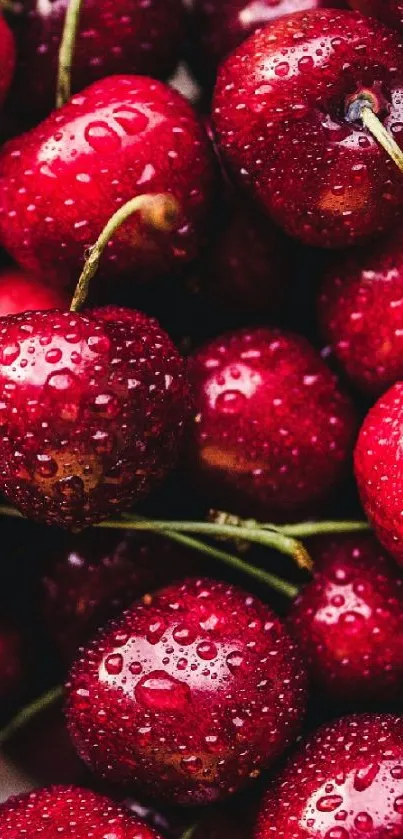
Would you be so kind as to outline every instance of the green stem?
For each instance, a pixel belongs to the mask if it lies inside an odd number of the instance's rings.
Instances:
[[[56,107],[60,108],[71,98],[71,75],[78,32],[81,11],[83,0],[70,0],[66,12],[65,20],[61,43],[59,48],[58,71],[56,94]]]
[[[332,534],[344,534],[370,531],[371,527],[369,523],[365,521],[322,521],[317,522],[307,522],[281,526],[281,531],[291,537],[304,538],[321,535]],[[262,525],[263,528],[270,527],[270,525]]]
[[[387,130],[374,112],[372,108],[369,104],[362,107],[361,114],[361,118],[364,125],[383,148],[396,165],[399,170],[403,173],[403,154],[402,150],[397,143],[394,138]]]
[[[63,696],[64,692],[62,686],[57,686],[35,700],[30,704],[21,710],[0,732],[0,745],[4,745],[7,741],[39,714],[55,704]]]
[[[108,221],[95,244],[90,250],[76,288],[70,308],[74,312],[78,311],[85,303],[88,293],[90,281],[97,272],[102,255],[110,240],[124,222],[135,213],[140,213],[144,222],[155,229],[165,232],[172,230],[178,216],[178,205],[175,199],[169,194],[145,194],[135,197],[118,209]]]
[[[181,835],[180,839],[192,839],[195,834],[198,827],[198,825],[196,824],[190,827]]]

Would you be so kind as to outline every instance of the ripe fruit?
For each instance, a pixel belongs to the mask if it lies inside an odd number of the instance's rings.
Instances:
[[[198,554],[167,541],[162,537],[123,531],[107,532],[92,530],[54,544],[42,580],[42,608],[48,629],[66,661],[70,661],[80,647],[98,627],[142,595],[198,569]]]
[[[74,839],[146,839],[158,839],[157,833],[140,821],[132,817],[122,808],[107,798],[89,790],[71,786],[55,786],[41,789],[12,798],[0,806],[0,832],[2,839],[17,839],[25,835],[29,825],[29,839],[53,839],[60,836],[74,836]]]
[[[280,839],[359,839],[362,835],[366,839],[400,839],[403,829],[403,718],[391,715],[365,714],[342,718],[324,726],[304,743],[288,763],[279,777],[265,795],[254,839],[272,839],[273,834]]]
[[[298,641],[305,658],[314,688],[328,699],[358,708],[373,702],[387,707],[403,697],[403,581],[392,562],[372,536],[361,534],[321,539],[310,552],[314,559],[314,579],[304,589],[291,608],[288,620],[288,626]]]
[[[145,3],[140,0],[85,0],[82,8],[72,70],[72,90],[77,92],[99,79],[124,72],[166,79],[175,68],[179,57],[183,31],[183,8],[180,0],[155,0],[151,3]],[[55,107],[58,54],[63,30],[68,0],[58,0],[49,4],[40,0],[25,0],[18,13],[11,13],[8,19],[16,35],[18,51],[18,67],[9,102],[9,106],[31,124],[45,117]]]
[[[24,682],[24,643],[21,632],[14,626],[10,624],[2,622],[0,629],[0,704],[16,696],[20,691]]]
[[[79,529],[128,508],[158,484],[175,462],[186,412],[188,389],[182,360],[168,337],[154,320],[139,312],[111,306],[81,314],[57,311],[28,313],[0,319],[0,437],[2,452],[0,471],[0,491],[28,517],[74,529]]]
[[[214,340],[194,354],[190,364],[189,372],[194,391],[195,415],[189,447],[187,466],[193,483],[204,491],[211,505],[244,515],[268,520],[315,510],[318,504],[334,488],[347,466],[352,450],[356,424],[354,409],[349,399],[338,390],[334,377],[320,357],[304,338],[274,329],[254,328],[229,333]]]
[[[401,432],[403,421],[403,383],[398,382],[385,393],[371,409],[367,415],[361,428],[355,451],[355,473],[365,513],[372,523],[379,540],[399,564],[403,564],[403,488],[401,464]]]
[[[191,107],[180,95],[160,82],[138,76],[114,76],[93,84],[36,128],[7,144],[0,155],[0,240],[16,261],[32,273],[45,277],[47,284],[73,287],[77,281],[87,248],[93,245],[113,212],[131,198],[144,193],[172,193],[181,207],[177,225],[172,232],[158,232],[142,222],[139,213],[123,225],[113,238],[104,255],[98,279],[126,279],[129,273],[131,283],[172,270],[193,257],[197,252],[205,220],[212,179],[212,165],[208,140]]]
[[[14,71],[15,65],[15,48],[13,36],[0,10],[0,105],[2,105],[8,91]]]
[[[221,66],[215,91],[213,115],[220,149],[236,176],[281,227],[307,244],[323,247],[344,247],[387,228],[403,214],[403,177],[394,163],[353,114],[354,106],[364,98],[399,143],[403,122],[403,81],[402,46],[397,35],[373,20],[354,12],[328,10],[302,12],[281,18],[256,33],[237,49]]]
[[[403,31],[403,4],[402,0],[349,0],[351,7],[357,9],[363,13],[379,19],[392,28]]]
[[[184,804],[197,804],[211,802],[234,792],[272,763],[294,739],[301,724],[305,703],[305,673],[296,647],[271,609],[252,596],[228,584],[204,579],[193,579],[164,589],[154,596],[136,604],[96,637],[73,668],[68,693],[68,722],[71,736],[82,759],[103,778],[142,790],[153,798]]]
[[[41,281],[24,273],[20,270],[15,268],[8,268],[0,271],[0,317],[17,314],[26,311],[60,308],[63,309],[67,308],[67,297],[60,289],[45,287]]]

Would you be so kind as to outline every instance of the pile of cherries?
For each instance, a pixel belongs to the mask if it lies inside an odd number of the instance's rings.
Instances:
[[[0,0],[0,528],[3,556],[0,581],[0,839],[403,839],[403,0],[36,0]]]

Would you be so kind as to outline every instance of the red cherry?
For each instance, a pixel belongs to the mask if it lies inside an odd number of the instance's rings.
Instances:
[[[314,579],[304,589],[293,605],[288,620],[288,625],[303,651],[314,688],[331,701],[335,700],[357,708],[371,702],[388,706],[403,696],[403,582],[390,558],[386,556],[373,536],[360,535],[327,538],[319,541],[310,552],[314,559]]]
[[[16,58],[14,40],[11,32],[0,11],[0,105],[2,105],[8,91],[14,71]]]
[[[324,726],[303,744],[265,795],[254,839],[272,839],[273,834],[280,839],[358,839],[363,836],[367,839],[401,839],[403,828],[403,719],[397,716],[365,714],[342,718]]]
[[[68,298],[60,289],[45,287],[41,281],[24,273],[20,270],[15,268],[8,268],[0,272],[0,317],[17,314],[26,311],[34,311],[58,308],[64,309],[68,307]]]
[[[28,313],[0,319],[0,437],[2,448],[0,471],[0,490],[28,517],[76,529],[115,514],[129,507],[161,480],[176,460],[188,397],[183,362],[169,338],[154,320],[139,312],[110,306],[83,314],[56,311]]]
[[[392,28],[403,31],[403,4],[402,0],[348,0],[351,7],[360,11],[365,14],[378,18]]]
[[[379,395],[403,376],[403,239],[397,231],[374,246],[342,256],[328,271],[319,298],[319,317],[324,337],[329,344],[333,353],[353,383],[362,391],[375,396]]]
[[[104,256],[99,277],[118,278],[129,273],[131,283],[171,270],[192,258],[197,251],[205,219],[212,178],[212,165],[208,140],[191,107],[178,93],[161,83],[145,77],[114,76],[92,85],[30,132],[8,143],[0,155],[0,240],[17,261],[30,272],[45,277],[47,284],[73,287],[82,267],[86,249],[93,245],[113,212],[130,199],[144,193],[171,193],[179,203],[179,218],[174,232],[158,232],[144,224],[137,213],[115,235]]]
[[[365,513],[372,523],[379,540],[398,562],[403,565],[403,486],[401,478],[401,432],[403,421],[403,383],[399,382],[389,389],[372,408],[367,415],[360,431],[355,451],[355,472]]]
[[[122,808],[107,798],[89,790],[71,786],[54,786],[41,789],[12,798],[0,806],[0,832],[2,839],[16,839],[25,835],[29,826],[29,839],[50,839],[69,834],[76,839],[127,839],[158,839],[157,833],[140,821],[132,817]]]
[[[353,12],[329,10],[302,12],[281,18],[253,35],[226,60],[220,70],[215,92],[213,115],[220,149],[237,177],[252,193],[268,213],[290,234],[309,244],[322,247],[346,246],[389,227],[394,220],[401,217],[403,209],[403,177],[394,163],[352,113],[352,104],[365,98],[398,142],[403,121],[403,81],[402,46],[397,36],[375,21]]]
[[[305,701],[305,674],[299,654],[275,614],[256,598],[226,583],[198,579],[171,586],[135,605],[95,638],[73,669],[68,687],[68,722],[71,736],[80,756],[103,778],[141,789],[155,798],[185,804],[208,803],[234,792],[272,763],[295,737],[301,724]]]
[[[13,699],[20,692],[25,680],[24,678],[25,662],[25,645],[21,632],[14,626],[8,623],[2,623],[0,626],[0,703]]]
[[[124,73],[147,75],[157,78],[168,78],[178,62],[183,32],[184,14],[180,0],[153,0],[152,4],[139,0],[86,0],[82,7],[72,70],[72,88],[74,93],[104,77]],[[25,0],[19,10],[8,18],[16,36],[18,51],[18,67],[8,106],[31,124],[47,116],[55,106],[58,56],[68,0],[58,0],[48,3],[41,0]]]
[[[188,455],[190,475],[195,486],[201,487],[212,505],[265,520],[316,510],[317,504],[336,486],[348,464],[355,434],[356,420],[353,407],[349,399],[339,391],[332,374],[318,354],[304,338],[272,329],[254,328],[249,330],[240,330],[217,338],[194,354],[190,364],[190,374],[194,389],[195,417]]]

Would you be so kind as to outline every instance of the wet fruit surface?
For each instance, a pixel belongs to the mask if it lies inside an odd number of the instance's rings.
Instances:
[[[263,768],[271,764],[295,737],[302,723],[305,700],[305,676],[299,654],[276,615],[257,599],[228,584],[194,579],[165,589],[155,596],[135,605],[95,638],[74,667],[68,689],[68,723],[72,738],[81,757],[102,777],[140,789],[158,799],[187,804],[207,803],[226,796],[260,774]]]
[[[400,839],[403,832],[403,719],[397,716],[368,714],[343,718],[325,726],[307,740],[289,762],[275,783],[270,787],[264,799],[254,839],[271,839],[274,835],[281,839],[361,839]]]
[[[0,10],[0,104],[3,104],[5,98],[12,78],[15,66],[15,49],[14,40],[10,30]]]
[[[318,692],[328,700],[358,709],[374,703],[379,707],[391,707],[392,703],[401,699],[403,690],[403,582],[393,562],[371,535],[334,536],[318,540],[310,552],[314,560],[314,579],[304,589],[291,608],[287,625],[298,641],[308,667],[314,694]]]
[[[30,839],[55,839],[60,836],[73,837],[77,839],[129,839],[158,839],[158,834],[137,819],[131,817],[125,810],[106,798],[88,790],[70,786],[53,786],[9,799],[6,803],[0,806],[0,830],[2,839],[19,839],[26,835],[28,825]]]
[[[45,277],[46,283],[74,288],[84,261],[86,250],[94,244],[111,215],[123,204],[137,195],[148,193],[170,193],[177,199],[180,209],[175,229],[169,233],[153,230],[137,215],[126,222],[113,238],[103,257],[98,279],[123,277],[142,282],[151,276],[169,271],[192,258],[197,252],[205,219],[212,178],[210,151],[206,135],[190,105],[177,93],[162,83],[140,76],[113,76],[96,83],[71,99],[69,103],[30,132],[8,143],[0,155],[0,239],[6,248],[22,266],[35,274]]]
[[[277,330],[255,328],[250,330],[239,330],[216,339],[195,353],[190,364],[190,377],[194,387],[195,415],[189,446],[187,465],[194,485],[204,490],[210,504],[267,521],[272,516],[281,517],[315,509],[317,502],[332,489],[347,468],[353,443],[356,422],[353,408],[348,398],[338,390],[334,377],[316,352],[304,338]]]
[[[162,479],[176,460],[188,395],[182,360],[168,337],[155,321],[140,313],[110,306],[92,311],[89,315],[55,311],[23,314],[0,320],[0,436],[2,448],[0,487],[7,498],[29,517],[75,529],[79,528],[128,508]]]
[[[349,110],[352,100],[365,94],[370,96],[375,111],[399,143],[403,122],[403,83],[402,46],[397,35],[376,21],[353,12],[328,10],[306,12],[282,18],[256,33],[236,50],[221,66],[215,91],[213,115],[220,149],[240,182],[255,196],[266,211],[290,234],[307,244],[323,247],[344,247],[387,228],[403,214],[403,177],[394,163],[358,120],[354,121]]]

